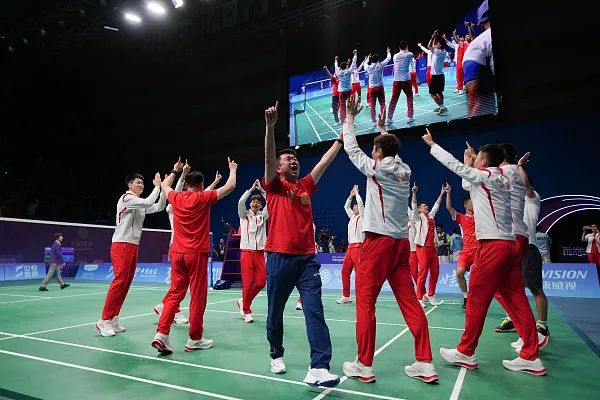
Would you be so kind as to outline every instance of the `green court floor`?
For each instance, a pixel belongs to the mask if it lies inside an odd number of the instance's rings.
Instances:
[[[434,112],[436,105],[429,94],[427,84],[419,85],[419,96],[415,96],[413,101],[415,122],[406,124],[407,115],[406,96],[401,94],[395,110],[392,123],[386,129],[391,130],[452,120],[467,117],[467,98],[465,94],[452,93],[456,85],[446,86],[444,93],[445,97],[445,104],[448,109],[447,113],[441,116]],[[304,102],[293,103],[293,109],[304,109],[306,111],[295,115],[295,126],[298,145],[329,140],[337,138],[342,125],[336,125],[331,109],[331,96],[324,96],[307,100],[304,107]],[[369,108],[365,107],[356,118],[356,135],[362,135],[377,132],[377,128],[373,127]],[[386,84],[386,105],[388,105],[391,98],[391,86]],[[362,96],[362,102],[366,106],[366,91],[363,87]],[[376,117],[381,110],[377,103],[376,108]]]
[[[507,371],[501,365],[501,360],[517,357],[509,343],[517,339],[514,333],[496,334],[492,330],[503,314],[495,302],[490,311],[477,353],[480,369],[468,371],[446,364],[439,355],[439,347],[454,347],[461,336],[464,318],[457,298],[447,298],[440,306],[427,308],[434,361],[440,377],[440,384],[428,385],[405,376],[402,368],[414,361],[413,341],[394,300],[389,294],[382,295],[377,307],[376,383],[365,384],[345,378],[335,390],[312,389],[302,383],[310,359],[302,312],[294,309],[296,297],[292,295],[285,313],[285,338],[287,374],[271,375],[265,331],[266,296],[261,292],[254,305],[255,324],[244,324],[233,301],[240,296],[239,290],[209,291],[205,321],[205,336],[216,340],[213,349],[188,353],[182,349],[187,336],[188,325],[174,325],[170,336],[176,351],[170,356],[159,356],[150,344],[156,328],[157,318],[151,308],[162,300],[167,287],[159,285],[133,285],[122,311],[121,322],[128,331],[110,338],[98,337],[93,327],[99,317],[107,287],[104,283],[76,283],[61,292],[57,286],[49,286],[49,293],[37,292],[38,282],[0,286],[0,395],[19,398],[63,399],[181,399],[204,398],[235,399],[483,399],[562,399],[575,396],[582,399],[597,398],[600,388],[598,377],[600,360],[574,332],[553,307],[550,311],[551,343],[540,353],[549,373],[541,377]],[[340,293],[328,292],[322,296],[333,345],[332,372],[342,374],[341,363],[356,356],[354,305],[338,305],[335,301]]]

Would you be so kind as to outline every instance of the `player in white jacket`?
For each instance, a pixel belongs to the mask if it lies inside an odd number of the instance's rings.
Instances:
[[[426,382],[438,381],[438,375],[432,363],[428,326],[424,311],[418,302],[413,287],[409,265],[408,217],[406,212],[408,208],[409,183],[411,171],[398,155],[399,141],[395,136],[387,133],[384,128],[385,113],[380,113],[379,126],[382,134],[375,138],[371,158],[366,155],[359,147],[355,137],[353,124],[355,116],[363,109],[357,106],[355,98],[349,98],[347,121],[343,128],[344,148],[353,164],[367,177],[365,208],[362,227],[365,237],[361,250],[359,267],[356,272],[355,280],[356,296],[356,337],[358,349],[357,361],[343,362],[344,372],[346,376],[358,379],[363,382],[374,382],[375,374],[372,366],[375,350],[376,316],[375,305],[383,284],[387,280],[393,291],[400,309],[409,328],[415,339],[415,363],[405,367],[405,373],[410,377],[420,379]]]
[[[434,205],[430,211],[427,204],[423,201],[417,202],[416,194],[419,189],[414,182],[412,189],[412,200],[411,205],[412,209],[411,224],[414,228],[414,242],[416,245],[416,253],[418,265],[417,296],[422,307],[425,307],[424,299],[428,300],[430,304],[434,306],[438,304],[435,298],[435,291],[439,275],[439,259],[437,255],[438,239],[435,230],[436,225],[434,218],[441,204],[443,193],[444,195],[443,187]],[[429,278],[427,292],[425,285],[428,274]]]
[[[257,178],[249,190],[245,191],[238,201],[238,215],[240,219],[240,243],[241,255],[240,259],[242,279],[242,298],[235,301],[245,322],[250,323],[254,321],[252,316],[251,305],[253,300],[266,284],[266,271],[264,246],[265,246],[268,215],[265,192]],[[246,202],[250,197],[250,209],[246,209]],[[256,190],[260,191],[260,195],[250,195]]]
[[[131,174],[126,177],[127,192],[120,197],[117,203],[116,214],[116,225],[112,240],[110,255],[113,268],[114,278],[108,290],[101,318],[96,324],[96,331],[102,336],[113,336],[126,330],[118,321],[118,316],[134,277],[137,264],[139,243],[141,238],[143,224],[146,214],[154,213],[164,210],[167,198],[161,193],[161,174],[157,172],[153,180],[154,188],[151,194],[146,199],[138,197],[144,192],[144,177],[139,174]],[[172,169],[178,172],[182,170],[183,164],[180,158]]]
[[[546,369],[538,356],[538,343],[534,317],[525,294],[524,286],[519,265],[512,261],[515,255],[515,236],[512,231],[510,183],[499,167],[505,156],[498,145],[484,145],[476,156],[468,148],[464,154],[464,165],[433,141],[432,135],[428,132],[422,138],[431,148],[431,154],[446,167],[461,177],[468,184],[474,209],[476,235],[479,245],[475,258],[475,268],[471,271],[464,333],[456,349],[441,348],[440,353],[446,361],[468,369],[478,368],[478,361],[474,354],[482,331],[488,308],[496,291],[500,292],[515,316],[515,326],[524,343],[517,359],[503,361],[504,367],[510,370],[538,375],[546,375]]]
[[[364,239],[364,235],[362,231],[362,220],[364,213],[364,206],[363,201],[359,193],[358,185],[354,185],[344,205],[344,209],[347,215],[350,220],[348,224],[348,248],[344,258],[341,274],[342,276],[342,287],[343,292],[341,298],[337,300],[337,304],[345,304],[353,302],[350,297],[351,276],[352,270],[356,268],[358,264],[362,243]],[[351,207],[353,197],[357,202]]]

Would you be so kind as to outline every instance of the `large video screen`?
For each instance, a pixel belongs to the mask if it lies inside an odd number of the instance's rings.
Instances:
[[[391,131],[416,126],[497,113],[497,102],[494,90],[494,71],[491,38],[487,14],[480,8],[468,12],[463,19],[445,32],[436,31],[419,43],[408,43],[404,53],[399,44],[391,47],[389,56],[385,48],[374,50],[357,49],[355,61],[353,54],[339,56],[335,67],[333,54],[329,60],[323,60],[325,68],[289,78],[290,145],[294,146],[331,140],[338,137],[344,118],[345,100],[351,95],[356,96],[365,108],[355,119],[355,131],[357,135],[370,134],[378,131],[377,118],[385,105],[386,130]]]

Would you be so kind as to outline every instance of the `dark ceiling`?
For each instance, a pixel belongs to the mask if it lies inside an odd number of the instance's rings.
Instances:
[[[479,0],[444,2],[350,0],[310,1],[288,0],[186,0],[184,6],[175,10],[169,0],[161,0],[169,12],[163,19],[149,17],[142,0],[36,1],[22,0],[5,2],[0,19],[0,75],[2,171],[11,173],[2,180],[2,190],[34,176],[69,176],[69,182],[63,190],[94,193],[98,186],[110,186],[128,171],[168,167],[178,154],[191,156],[199,169],[221,164],[228,154],[242,161],[257,161],[263,156],[263,109],[278,98],[286,110],[288,76],[320,68],[337,54],[350,54],[355,47],[361,52],[382,51],[404,39],[414,44],[427,39],[435,28],[448,32],[466,13],[479,5]],[[581,39],[577,46],[585,44],[587,27],[569,21],[582,11],[556,4],[491,0],[495,59],[499,86],[504,102],[504,118],[527,118],[531,115],[581,107],[572,103],[570,88],[558,83],[568,69],[569,56],[556,49],[573,49],[573,37]],[[139,11],[145,21],[136,27],[124,21],[123,11]],[[593,79],[588,69],[569,76],[574,85],[589,83]],[[285,145],[288,129],[285,116],[277,128],[278,144]],[[595,103],[597,91],[584,92],[583,108]],[[556,53],[566,58],[556,66]],[[116,27],[119,31],[106,30],[104,26]]]

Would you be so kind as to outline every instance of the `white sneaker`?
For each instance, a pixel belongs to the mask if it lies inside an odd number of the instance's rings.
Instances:
[[[432,306],[436,306],[439,305],[439,302],[437,302],[434,295],[429,295],[425,294],[424,297]]]
[[[375,122],[371,125],[374,127],[378,127],[378,123]]]
[[[162,303],[161,303],[157,305],[153,308],[154,313],[158,315],[160,317],[164,308],[164,304]]]
[[[158,350],[159,353],[166,355],[172,354],[173,350],[172,346],[170,344],[169,336],[161,333],[157,332],[154,337],[153,342],[152,340],[151,346]]]
[[[385,125],[389,125],[393,123],[393,120],[388,118],[385,122]]]
[[[538,340],[539,350],[543,349],[547,345],[549,341],[549,337],[545,336],[537,331],[538,336]],[[522,339],[522,338],[519,337],[517,341],[511,343],[511,347],[514,348],[517,353],[520,353],[524,343]]]
[[[426,306],[425,301],[421,299],[422,300],[418,300],[420,305],[423,307],[421,308],[426,308]]]
[[[245,314],[244,317],[244,322],[247,323],[253,323],[254,321],[252,314]]]
[[[372,367],[364,365],[358,361],[348,361],[343,363],[343,371],[346,376],[351,378],[355,378],[364,383],[368,383],[375,382],[376,378]]]
[[[413,96],[419,96],[419,93],[414,93]]]
[[[410,366],[405,366],[405,371],[406,375],[412,378],[420,379],[427,383],[437,382],[439,379],[437,372],[433,364],[429,362],[423,362],[417,361]]]
[[[204,350],[212,348],[213,346],[214,341],[211,339],[205,339],[203,336],[200,340],[196,340],[188,339],[184,347],[185,351],[189,351]]]
[[[112,325],[111,320],[99,320],[96,324],[96,330],[99,335],[106,337],[115,336],[115,332]]]
[[[458,93],[460,95],[461,95],[465,92],[463,90],[459,90]]]
[[[334,126],[339,126],[340,124],[340,122],[336,122],[335,121]]]
[[[243,301],[243,299],[241,298],[235,301],[236,306],[237,306],[242,317],[243,318],[244,318]]]
[[[414,122],[415,121],[414,117],[410,117],[412,118],[407,118],[406,123],[409,124]]]
[[[456,89],[452,92],[454,93],[458,93],[459,91],[460,90]]]
[[[299,302],[297,302],[296,306],[296,310],[303,310],[302,304],[299,300]]]
[[[547,371],[540,359],[538,358],[532,361],[523,359],[518,357],[513,360],[503,360],[502,363],[505,368],[512,371],[528,373],[534,375],[546,375]]]
[[[117,333],[121,333],[126,331],[126,328],[120,325],[118,321],[119,316],[116,316],[110,321],[114,332]]]
[[[343,296],[339,299],[335,301],[339,304],[347,304],[352,303],[352,301],[350,297],[347,297]]]
[[[274,359],[271,359],[271,372],[277,374],[284,374],[286,371],[286,366],[282,357]]]
[[[339,376],[330,373],[328,369],[322,368],[309,368],[308,372],[303,381],[310,386],[316,387],[320,386],[332,388],[338,385],[340,381]]]
[[[474,369],[478,368],[478,361],[475,356],[468,356],[461,353],[457,349],[452,349],[440,348],[440,353],[442,357],[448,362],[463,367],[467,369]]]
[[[186,324],[189,322],[187,318],[185,317],[181,311],[180,311],[176,313],[174,317],[174,322],[180,324]]]
[[[447,113],[448,109],[445,107],[443,107],[439,110],[438,115],[443,115]]]

